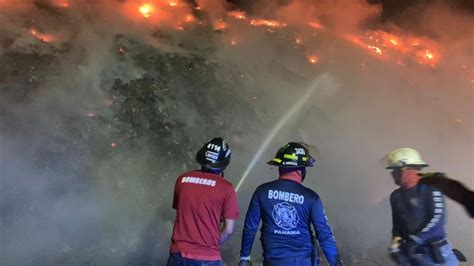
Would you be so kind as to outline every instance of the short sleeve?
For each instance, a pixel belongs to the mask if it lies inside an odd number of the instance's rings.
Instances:
[[[238,206],[236,193],[233,187],[230,187],[224,201],[223,212],[222,214],[223,218],[230,219],[235,219],[239,218],[239,214],[240,215]]]

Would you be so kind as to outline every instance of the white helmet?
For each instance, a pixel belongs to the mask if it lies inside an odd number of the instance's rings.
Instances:
[[[404,167],[412,166],[427,167],[428,165],[427,163],[423,161],[419,153],[419,152],[414,149],[410,148],[402,148],[394,150],[388,154],[387,158],[387,162],[388,166],[387,165],[386,169],[390,169]]]

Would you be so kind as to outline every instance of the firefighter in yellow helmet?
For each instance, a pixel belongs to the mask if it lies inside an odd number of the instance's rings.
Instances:
[[[387,155],[387,169],[391,170],[391,174],[395,183],[400,187],[391,193],[390,198],[390,202],[392,210],[393,227],[392,230],[392,242],[389,248],[389,256],[399,265],[458,265],[458,261],[452,250],[451,244],[448,242],[444,226],[445,222],[445,213],[446,207],[444,201],[443,195],[439,189],[434,186],[419,183],[420,179],[419,173],[421,169],[427,167],[428,165],[416,150],[411,148],[403,148],[394,150]]]

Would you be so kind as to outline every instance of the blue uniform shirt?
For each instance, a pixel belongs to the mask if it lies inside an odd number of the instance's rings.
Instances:
[[[435,187],[430,185],[418,184],[416,187],[409,189],[400,188],[391,193],[390,200],[392,211],[393,227],[392,231],[393,237],[401,237],[404,239],[408,239],[412,238],[420,244],[427,244],[427,242],[441,239],[446,237],[446,233],[444,228],[445,220],[445,214],[446,210],[443,195],[440,190]]]
[[[315,240],[311,226],[313,225],[318,242],[330,264],[335,265],[340,261],[333,233],[328,223],[320,197],[315,192],[299,183],[291,180],[281,179],[260,185],[253,194],[247,213],[243,231],[241,251],[241,258],[250,256],[252,245],[261,219],[262,221],[261,238],[264,259],[277,259],[297,257],[312,257],[317,258],[318,254],[315,251]]]

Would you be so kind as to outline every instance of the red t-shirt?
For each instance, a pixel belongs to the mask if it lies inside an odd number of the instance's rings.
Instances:
[[[215,174],[198,171],[192,171],[183,174],[176,180],[173,205],[176,210],[176,218],[173,230],[172,240],[170,252],[175,253],[179,252],[185,258],[201,260],[220,260],[220,218],[235,219],[239,218],[239,211],[237,202],[236,193],[231,183],[220,176]]]

